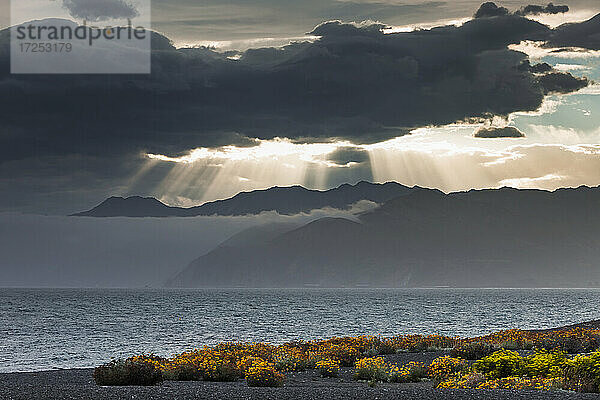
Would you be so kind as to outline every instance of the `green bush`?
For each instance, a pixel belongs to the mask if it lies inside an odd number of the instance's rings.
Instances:
[[[522,374],[525,363],[524,359],[517,352],[503,349],[491,354],[475,362],[472,368],[476,371],[485,374],[492,379],[497,379],[512,376],[518,376]]]
[[[600,390],[600,352],[596,352],[589,355],[580,355],[570,360],[567,360],[564,372],[564,379],[565,387],[569,389],[584,392],[598,393]]]
[[[490,344],[482,342],[472,342],[466,343],[459,344],[452,349],[449,355],[454,358],[461,358],[467,360],[477,360],[489,355],[493,353],[494,347]]]
[[[235,365],[223,363],[224,364],[217,365],[215,369],[209,372],[204,372],[203,376],[203,380],[207,381],[220,382],[231,382],[236,381],[241,378],[241,374],[239,370]]]
[[[428,369],[423,363],[411,361],[407,364],[399,368],[393,366],[389,373],[388,377],[388,381],[394,383],[413,383],[420,382],[424,378],[428,377]]]
[[[384,382],[388,380],[388,367],[383,358],[379,357],[373,358],[366,358],[358,360],[355,364],[355,370],[354,377],[356,380],[379,381]]]
[[[560,332],[543,338],[536,343],[536,346],[549,350],[558,349],[570,354],[575,354],[591,352],[598,348],[598,342],[596,337],[592,335],[576,331],[570,334],[564,334]]]
[[[536,350],[534,354],[525,358],[524,372],[531,377],[546,377],[557,378],[562,376],[564,367],[566,366],[567,360],[566,355],[563,351],[557,350],[550,351],[544,350]]]
[[[151,363],[142,362],[138,362],[130,360],[114,360],[95,369],[93,376],[97,385],[104,386],[125,386],[129,385],[142,386],[147,386],[154,385],[163,381],[163,373]]]
[[[178,365],[177,367],[168,369],[163,372],[164,379],[172,381],[199,381],[203,379],[203,375],[201,371],[197,368],[192,365]]]
[[[372,340],[371,347],[364,352],[363,355],[370,357],[381,355],[392,354],[396,353],[398,349],[395,343],[390,339],[373,338]]]

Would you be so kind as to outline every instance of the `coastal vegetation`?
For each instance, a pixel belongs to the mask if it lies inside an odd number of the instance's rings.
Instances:
[[[462,338],[434,335],[404,335],[387,338],[371,336],[343,337],[312,341],[299,341],[276,345],[265,343],[222,343],[212,347],[207,346],[167,358],[144,354],[131,357],[125,360],[114,360],[95,369],[94,378],[98,385],[153,385],[165,380],[197,380],[221,382],[245,379],[249,386],[283,386],[288,373],[315,369],[322,378],[338,377],[343,370],[350,371],[354,379],[368,382],[370,386],[385,382],[402,384],[426,381],[440,389],[485,389],[570,390],[584,392],[600,392],[600,330],[579,328],[539,332],[539,331],[507,330],[480,337]],[[426,363],[417,360],[402,364],[394,363],[392,355],[396,353],[422,353],[437,351],[441,355]]]

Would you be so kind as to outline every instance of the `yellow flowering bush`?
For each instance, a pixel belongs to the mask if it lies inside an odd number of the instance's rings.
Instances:
[[[561,388],[562,382],[560,378],[552,378],[534,377],[536,378],[512,376],[504,378],[492,379],[487,379],[485,375],[477,373],[470,373],[466,374],[460,374],[450,378],[438,384],[437,388],[444,389],[498,389],[521,390],[545,390],[547,391]]]
[[[275,363],[277,370],[286,372],[297,371],[302,371],[308,368],[310,359],[309,355],[300,348],[282,346],[275,351],[273,357],[273,362]]]
[[[493,379],[504,378],[512,376],[517,376],[522,374],[525,363],[524,358],[514,351],[503,349],[491,354],[479,360],[473,364],[473,369],[484,374]]]
[[[212,349],[204,348],[206,349],[182,353],[169,360],[163,362],[161,367],[167,379],[174,380],[194,380],[217,381],[234,381],[240,378],[242,374],[238,366],[234,357],[229,353],[225,353]]]
[[[284,380],[282,373],[316,368],[324,376],[334,376],[340,368],[355,366],[355,378],[372,381],[414,382],[423,378],[425,373],[441,387],[454,388],[466,387],[473,388],[544,388],[555,387],[559,381],[565,388],[580,391],[598,391],[600,383],[600,353],[580,355],[570,359],[568,353],[591,352],[598,348],[600,330],[575,328],[575,329],[539,332],[516,330],[508,330],[473,338],[458,338],[439,335],[402,335],[386,338],[372,336],[340,337],[325,340],[299,341],[278,345],[263,343],[222,343],[211,347],[207,346],[178,354],[168,358],[142,354],[123,361],[114,361],[97,368],[97,382],[104,384],[143,384],[154,379],[182,380],[230,381],[245,378],[254,383],[266,382],[276,386]],[[437,358],[428,366],[413,361],[401,366],[388,365],[380,355],[400,352],[423,351],[437,349],[452,349],[449,356]],[[533,354],[524,357],[509,349],[536,349]],[[139,377],[152,370],[153,378],[147,381]],[[469,371],[465,359],[478,359]],[[500,350],[489,354],[495,348]]]
[[[454,358],[461,358],[467,360],[477,360],[490,354],[494,352],[494,347],[492,344],[484,342],[461,342],[454,347],[450,352],[450,356]]]
[[[536,332],[537,331],[526,331],[515,329],[502,331],[485,336],[462,340],[462,342],[483,342],[488,343],[500,348],[516,350],[521,349],[527,350],[535,348],[543,348],[549,350],[558,349],[572,354],[592,351],[596,349],[600,346],[600,331],[592,329],[574,328],[573,329]]]
[[[479,385],[487,381],[486,376],[480,373],[474,372],[469,372],[467,373],[460,373],[449,377],[439,383],[436,387],[442,389],[471,389],[479,387]]]
[[[340,369],[340,364],[338,360],[332,359],[323,359],[316,362],[316,367],[322,377],[337,377]]]
[[[587,355],[579,355],[570,360],[567,360],[564,373],[565,387],[576,391],[598,393],[600,390],[600,351]]]
[[[328,341],[314,345],[312,349],[314,353],[318,354],[318,358],[335,359],[339,361],[341,366],[346,367],[352,366],[356,360],[361,355],[362,351],[366,350],[361,343],[353,342],[350,339],[345,341]]]
[[[387,379],[391,382],[398,383],[403,383],[418,382],[427,376],[427,368],[424,363],[411,361],[401,367],[395,366],[390,367],[388,374],[389,378]]]
[[[523,390],[545,390],[547,391],[559,388],[561,385],[560,379],[554,378],[544,378],[540,377],[536,378],[518,377],[513,376],[509,377],[485,381],[475,388],[478,389],[500,389]]]
[[[408,335],[404,336],[399,336],[388,339],[389,345],[393,346],[398,351],[418,352],[425,351],[453,348],[456,344],[460,343],[460,339],[439,335],[429,335],[425,336],[417,335]]]
[[[537,349],[534,354],[524,358],[524,373],[531,377],[546,377],[557,378],[562,376],[564,367],[566,366],[567,360],[566,354],[560,350],[554,350],[550,351],[542,349]]]
[[[373,357],[371,358],[365,358],[358,360],[355,364],[355,369],[354,378],[358,380],[379,381],[383,382],[387,380],[387,375],[389,368],[382,357]]]
[[[434,359],[428,368],[428,376],[436,381],[440,381],[463,370],[467,365],[465,361],[461,359],[453,358],[449,356],[445,356]]]
[[[245,375],[248,386],[255,387],[278,387],[283,386],[285,380],[285,376],[276,370],[273,364],[271,364],[263,360],[257,359],[256,361],[252,362]]]

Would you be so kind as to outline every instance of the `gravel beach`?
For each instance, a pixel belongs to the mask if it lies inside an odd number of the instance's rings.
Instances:
[[[147,400],[230,399],[283,400],[292,399],[313,400],[360,399],[382,400],[389,399],[479,399],[483,400],[522,399],[599,399],[599,395],[574,393],[565,391],[548,392],[496,390],[435,390],[429,381],[416,384],[378,384],[375,388],[371,388],[364,382],[357,382],[352,379],[352,369],[344,368],[339,378],[320,378],[316,371],[310,371],[288,374],[285,386],[281,388],[249,388],[243,380],[231,383],[197,382],[165,382],[161,385],[150,387],[97,387],[92,379],[93,369],[80,369],[25,373],[0,374],[0,400],[109,400],[124,399]],[[448,353],[440,352],[402,353],[386,356],[386,361],[401,364],[411,361],[431,362],[435,358]]]

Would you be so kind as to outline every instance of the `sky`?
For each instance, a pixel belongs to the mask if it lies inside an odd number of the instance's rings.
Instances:
[[[220,1],[160,0],[152,1],[152,28],[161,34],[155,39],[151,76],[16,76],[8,74],[7,34],[0,37],[0,211],[63,215],[90,208],[112,195],[151,195],[171,205],[190,206],[255,189],[298,184],[319,190],[364,180],[379,182],[391,181],[451,191],[507,186],[553,190],[560,187],[600,186],[600,85],[600,45],[593,35],[600,31],[598,20],[576,33],[556,27],[564,23],[585,21],[600,12],[600,4],[593,0],[562,1],[571,8],[567,14],[506,15],[473,19],[480,1],[358,0],[293,1],[283,0]],[[78,20],[86,15],[85,0],[34,0],[35,6],[19,14],[20,20],[56,17]],[[140,3],[106,0],[114,17],[123,17],[133,7],[148,12]],[[497,3],[512,13],[531,2],[506,1]],[[0,27],[11,25],[5,12],[0,12]],[[547,62],[553,69],[540,72],[533,65]],[[7,10],[8,1],[0,0],[0,9]]]

